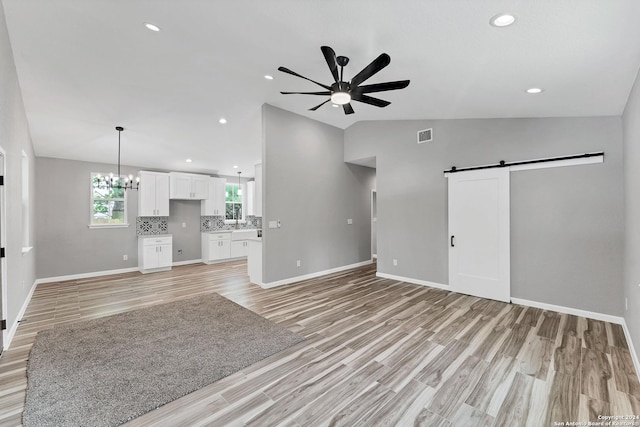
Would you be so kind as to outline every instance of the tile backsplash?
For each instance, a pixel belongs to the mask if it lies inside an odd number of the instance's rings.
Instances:
[[[151,235],[168,234],[168,217],[159,217],[156,216],[152,217],[136,217],[136,235]]]
[[[235,223],[231,224],[225,224],[224,217],[222,216],[200,216],[200,222],[201,226],[199,231],[204,232],[222,230],[231,230],[236,229]],[[238,229],[258,229],[262,228],[262,218],[248,215],[245,222],[238,222]]]

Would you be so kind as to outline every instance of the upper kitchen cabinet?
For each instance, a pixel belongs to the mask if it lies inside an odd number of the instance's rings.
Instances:
[[[246,214],[251,216],[255,216],[255,181],[248,181],[247,184],[246,210]]]
[[[168,173],[164,173],[144,171],[139,171],[140,187],[138,193],[138,216],[169,216],[169,195],[170,179]]]
[[[209,178],[208,195],[206,199],[201,202],[201,215],[206,216],[225,216],[225,193],[226,179],[222,178]]]
[[[208,195],[209,176],[203,175],[185,173],[175,172],[170,172],[170,199],[205,200]]]
[[[262,207],[263,187],[262,164],[255,164],[255,185],[254,205],[253,207],[255,217],[262,217]]]

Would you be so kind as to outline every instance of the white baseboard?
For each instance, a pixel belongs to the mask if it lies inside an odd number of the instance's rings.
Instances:
[[[173,261],[172,266],[178,266],[187,265],[191,264],[202,263],[202,259],[193,259],[195,260],[190,260],[174,262]]]
[[[595,312],[563,306],[555,305],[534,301],[517,298],[511,298],[511,303],[522,305],[568,314],[604,321],[617,324],[623,325],[624,321],[623,317],[616,316]]]
[[[37,286],[37,282],[34,282],[14,322],[8,330],[3,343],[3,351],[6,351],[9,347],[12,340],[16,332],[19,325],[19,321],[21,321],[31,300]]]
[[[310,279],[325,275],[326,275],[367,265],[372,264],[372,260],[368,260],[361,262],[357,263],[334,268],[304,275],[289,278],[267,283],[261,283],[258,285],[265,289],[266,289],[289,284]]]
[[[128,268],[112,270],[94,272],[77,274],[45,278],[37,279],[35,282],[36,285],[43,283],[48,283],[80,279],[96,277],[100,276],[120,274],[138,271],[138,267],[131,267],[133,268]]]
[[[446,290],[450,290],[449,286],[442,284],[434,282],[425,281],[423,280],[394,275],[386,273],[378,272],[377,271],[376,276],[378,277],[410,283],[425,286]]]

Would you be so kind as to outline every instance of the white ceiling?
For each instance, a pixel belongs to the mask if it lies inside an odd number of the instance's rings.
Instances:
[[[640,64],[640,0],[404,0],[400,1],[362,0],[2,0],[36,156],[115,163],[117,155],[117,124],[126,127],[122,135],[122,163],[150,168],[236,175],[232,165],[238,164],[244,176],[253,176],[253,164],[261,158],[261,104],[270,104],[342,128],[363,120],[621,115]],[[333,80],[319,48],[324,44],[333,47],[337,54],[351,58],[344,77],[353,76],[382,52],[390,54],[392,63],[366,83],[411,79],[408,89],[374,95],[393,103],[382,109],[354,102],[355,115],[348,116],[327,104],[314,113],[306,110],[322,101],[322,97],[278,94],[282,91],[323,90],[314,84],[276,70],[281,65],[322,83]],[[516,24],[505,29],[489,26],[490,17],[506,11],[516,16]],[[535,85],[546,89],[541,95],[528,95],[523,91]],[[162,29],[156,34],[142,26],[148,21]],[[219,117],[227,117],[227,125],[218,124]],[[265,73],[275,76],[273,81],[264,80]]]

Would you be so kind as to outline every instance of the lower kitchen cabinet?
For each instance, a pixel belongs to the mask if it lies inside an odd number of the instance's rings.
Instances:
[[[248,253],[248,241],[244,240],[240,240],[238,241],[232,241],[231,244],[231,255],[230,253],[231,258],[246,257],[247,257]]]
[[[154,272],[170,270],[172,267],[172,235],[163,235],[161,236],[140,236],[138,240],[138,257],[139,271],[144,274]]]
[[[231,256],[231,232],[224,232],[220,233],[202,233],[202,262],[206,263],[210,263],[230,258]]]
[[[248,254],[248,244],[247,240],[234,240],[239,236],[232,237],[232,231],[227,231],[223,232],[202,233],[202,247],[202,262],[209,264],[230,259],[246,258]]]

